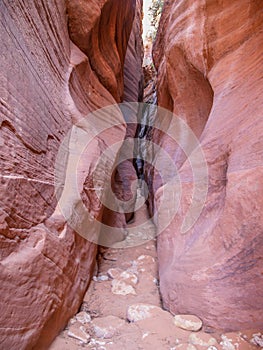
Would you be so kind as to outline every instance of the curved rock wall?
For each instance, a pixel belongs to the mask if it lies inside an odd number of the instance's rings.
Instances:
[[[136,198],[136,186],[133,187],[133,182],[137,180],[137,176],[134,165],[133,159],[135,151],[134,148],[134,142],[133,138],[136,136],[138,107],[127,104],[124,109],[124,116],[127,126],[125,139],[129,141],[130,147],[124,144],[120,151],[120,159],[126,159],[118,165],[116,173],[114,186],[117,197],[123,201],[129,201],[132,197],[130,208],[126,208],[125,219],[124,221],[128,221],[133,218]],[[143,73],[142,69],[143,53],[142,28],[142,0],[136,0],[137,5],[132,30],[129,41],[125,60],[124,71],[124,102],[142,102],[143,86]],[[130,148],[133,152],[127,152]],[[129,158],[128,153],[130,153],[132,157]]]
[[[73,42],[89,57],[90,63],[93,70],[101,83],[112,95],[118,103],[122,101],[124,91],[123,87],[124,82],[123,69],[127,47],[130,36],[134,18],[136,6],[136,0],[130,0],[122,2],[111,0],[94,1],[82,2],[80,5],[78,0],[67,1],[67,5],[69,18],[69,32]]]
[[[166,2],[154,51],[154,57],[158,72],[158,104],[167,108],[186,121],[200,140],[208,168],[208,193],[200,217],[186,234],[182,234],[181,225],[190,205],[194,185],[190,163],[182,161],[180,152],[171,152],[178,165],[182,191],[180,208],[169,226],[158,238],[158,247],[160,274],[160,288],[165,307],[175,313],[189,313],[199,315],[208,327],[213,327],[229,330],[262,327],[263,298],[262,291],[263,222],[262,217],[263,204],[262,161],[263,144],[262,140],[263,124],[262,118],[263,96],[263,37],[262,30],[263,18],[262,3],[258,1],[200,1],[179,0]],[[173,190],[177,185],[176,180],[172,180],[162,188],[157,184],[156,202],[160,200],[163,189]],[[165,223],[167,216],[165,210],[159,214],[159,220]],[[164,147],[169,148],[169,145],[162,140]]]
[[[90,279],[95,261],[97,246],[78,235],[67,223],[60,209],[54,187],[56,158],[62,141],[75,124],[88,135],[90,125],[107,126],[107,121],[91,118],[88,125],[82,120],[90,111],[122,101],[124,93],[123,72],[126,52],[135,12],[136,1],[70,1],[66,2],[54,0],[44,1],[2,0],[0,6],[1,16],[0,27],[2,48],[1,63],[0,151],[1,183],[0,249],[1,303],[0,329],[1,347],[13,349],[45,349],[65,323],[78,309]],[[92,188],[99,186],[106,191],[108,177],[112,170],[115,154],[102,167],[103,176],[98,184],[91,176],[96,167],[96,161],[106,147],[114,142],[123,140],[126,131],[123,117],[120,111],[116,109],[115,117],[124,125],[114,129],[114,137],[109,132],[94,138],[88,150],[83,153],[77,175],[83,201],[96,220],[102,217],[103,206]],[[67,196],[65,190],[59,193],[73,212],[79,204]],[[67,150],[64,159],[58,159],[64,173],[68,159]],[[74,133],[71,132],[70,142],[66,145],[74,148]],[[93,222],[87,229],[88,235]]]

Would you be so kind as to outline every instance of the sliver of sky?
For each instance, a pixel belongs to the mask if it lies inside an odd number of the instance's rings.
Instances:
[[[149,8],[152,3],[152,0],[143,0],[143,11],[144,15],[143,22],[143,40],[145,43],[146,36],[148,31],[152,28],[151,23],[151,21],[149,17],[149,11],[148,13]]]

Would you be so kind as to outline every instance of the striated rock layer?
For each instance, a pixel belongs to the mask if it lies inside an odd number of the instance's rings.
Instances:
[[[103,215],[102,197],[108,186],[118,148],[99,165],[100,178],[92,176],[98,167],[96,162],[106,148],[113,143],[124,139],[126,131],[124,119],[118,107],[106,118],[100,114],[84,119],[90,111],[122,101],[124,94],[124,76],[123,72],[126,52],[135,14],[136,2],[132,0],[84,1],[71,0],[67,2],[54,0],[47,1],[2,0],[0,6],[1,16],[0,27],[2,49],[0,64],[1,93],[0,120],[0,154],[1,180],[0,249],[1,307],[0,326],[1,349],[46,349],[59,330],[63,328],[68,320],[78,309],[89,282],[95,261],[97,246],[76,233],[77,228],[85,229],[84,236],[94,235],[94,242],[98,238],[100,226],[95,224]],[[78,150],[77,143],[84,136],[92,140],[87,149],[83,149],[79,164],[68,152]],[[72,225],[82,200],[92,215],[89,219],[79,217],[71,229],[66,217]],[[76,176],[81,198],[71,195],[70,181]],[[62,152],[56,160],[61,144],[70,130]],[[55,194],[55,173],[60,186]],[[119,121],[122,125],[112,128],[114,121]],[[112,129],[97,136],[105,127]],[[70,170],[68,177],[65,173],[66,169]],[[63,200],[58,206],[58,197]]]
[[[181,226],[191,204],[194,185],[191,166],[179,150],[177,145],[169,145],[169,138],[157,136],[165,149],[173,149],[170,153],[178,166],[182,190],[180,205],[177,213],[168,227],[158,238],[158,252],[160,272],[160,288],[165,308],[175,313],[189,313],[199,315],[207,327],[213,327],[229,330],[263,327],[262,263],[263,249],[263,195],[262,168],[263,144],[262,138],[263,128],[262,112],[263,102],[263,35],[262,31],[263,19],[262,3],[258,1],[198,1],[179,0],[166,1],[154,50],[154,59],[158,72],[158,103],[186,121],[200,140],[208,168],[208,193],[199,218],[186,233],[182,235]],[[162,187],[156,180],[155,206],[160,201],[164,190],[171,192],[178,185],[176,180],[172,179]],[[168,203],[166,209],[159,213],[159,224],[167,221],[167,212],[172,203]]]
[[[134,154],[134,138],[136,133],[137,123],[138,106],[129,104],[129,102],[137,102],[142,100],[143,86],[143,79],[142,64],[143,56],[142,27],[142,0],[136,0],[136,9],[131,32],[126,53],[124,65],[124,90],[122,110],[124,119],[127,124],[125,138],[125,142],[121,148],[117,159],[115,172],[112,185],[114,193],[119,200],[122,201],[121,207],[119,212],[110,211],[106,209],[104,217],[104,222],[111,227],[120,227],[125,228],[127,222],[133,218],[134,214],[134,209],[136,198],[136,184],[137,176],[133,162]],[[106,228],[106,234],[110,230]],[[120,210],[126,212],[123,214]]]

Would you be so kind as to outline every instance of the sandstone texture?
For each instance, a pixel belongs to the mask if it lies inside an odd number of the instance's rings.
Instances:
[[[251,330],[244,332],[234,332],[222,334],[218,332],[206,333],[202,330],[194,331],[179,328],[174,321],[175,317],[169,312],[163,310],[160,304],[158,280],[156,238],[138,246],[125,249],[105,248],[99,247],[98,269],[88,289],[81,307],[82,311],[71,318],[68,324],[51,345],[50,350],[78,350],[82,349],[99,350],[151,350],[155,349],[180,350],[258,350],[262,340],[262,333]],[[136,288],[137,294],[118,295],[112,292],[111,280],[121,280],[126,277],[126,283]],[[189,329],[200,327],[200,321],[195,315],[176,315],[179,327],[187,325]],[[146,205],[135,214],[135,222],[131,225],[138,225],[141,219],[147,219]],[[147,231],[155,231],[154,224],[150,222]]]
[[[122,111],[124,119],[127,125],[124,143],[119,152],[114,177],[112,184],[113,191],[117,198],[126,204],[120,204],[120,209],[118,213],[115,211],[106,211],[104,217],[104,222],[111,227],[126,227],[126,222],[130,221],[133,217],[134,208],[136,200],[136,192],[137,176],[133,161],[134,155],[134,138],[136,134],[137,124],[138,105],[133,106],[128,102],[133,102],[142,101],[143,87],[143,78],[142,63],[143,57],[142,26],[141,20],[142,16],[142,0],[134,0],[135,9],[135,13],[132,25],[131,33],[129,39],[123,68],[124,74],[123,81],[124,87]],[[106,236],[108,233],[108,228],[106,228]],[[124,211],[123,215],[120,211]]]
[[[262,215],[263,203],[262,161],[263,143],[262,139],[263,125],[262,114],[263,98],[263,35],[262,31],[263,14],[261,1],[197,1],[179,0],[177,1],[166,1],[154,50],[154,60],[158,73],[157,89],[158,93],[158,104],[166,108],[187,122],[200,142],[205,156],[208,173],[208,193],[197,221],[183,235],[182,224],[191,204],[194,186],[201,191],[203,183],[195,183],[190,162],[185,160],[185,156],[176,143],[169,143],[169,138],[165,135],[153,135],[170,154],[179,169],[179,179],[172,179],[175,174],[170,174],[171,178],[163,187],[156,174],[153,186],[157,190],[153,205],[156,211],[165,189],[168,193],[175,191],[180,180],[182,192],[179,209],[170,224],[158,238],[158,253],[160,273],[160,288],[165,307],[173,313],[198,315],[206,327],[212,327],[228,330],[244,329],[254,327],[263,328],[263,297],[262,293],[263,219]],[[158,225],[167,221],[167,214],[172,204],[172,198],[159,214]],[[198,169],[198,161],[194,164]]]
[[[2,48],[0,64],[1,93],[0,122],[1,213],[0,218],[1,238],[0,242],[1,256],[0,264],[1,294],[0,338],[2,349],[46,349],[56,335],[65,325],[70,317],[78,310],[92,275],[97,248],[95,244],[81,237],[81,235],[97,243],[101,227],[95,222],[102,219],[104,208],[100,200],[109,186],[116,156],[121,144],[98,166],[96,162],[106,148],[116,142],[122,142],[126,133],[125,121],[119,108],[115,106],[114,113],[105,119],[102,114],[88,115],[91,111],[123,101],[125,95],[124,80],[125,59],[137,5],[134,0],[82,1],[12,1],[2,0],[0,6],[1,15],[0,26]],[[89,337],[83,329],[71,331],[71,335],[88,341]],[[71,194],[71,183],[75,175],[81,198]],[[82,201],[91,215],[88,219],[77,214]],[[88,148],[78,149],[78,145],[86,138],[91,140]],[[71,152],[77,150],[81,156],[78,163]],[[131,41],[129,55],[131,61],[133,53]],[[122,124],[117,127],[111,127],[116,121]],[[100,176],[91,176],[98,171]],[[61,152],[62,141],[65,146]],[[65,175],[67,168],[69,176]],[[56,187],[57,180],[61,181]]]

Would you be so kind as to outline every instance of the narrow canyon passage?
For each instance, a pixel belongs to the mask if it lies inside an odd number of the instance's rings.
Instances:
[[[130,248],[100,248],[98,256],[98,264],[91,282],[78,313],[70,319],[67,326],[58,336],[48,350],[79,350],[83,349],[98,350],[198,350],[254,350],[259,349],[256,345],[260,338],[260,334],[255,330],[243,332],[222,333],[214,331],[206,332],[202,331],[202,321],[194,315],[181,315],[174,316],[162,308],[161,298],[159,291],[158,259],[156,248],[156,238],[150,239],[156,235],[156,228],[149,219],[148,209],[145,204],[135,213],[135,219],[131,226],[137,226],[147,220],[148,225],[143,232],[137,232],[137,236],[128,238],[127,245],[138,242],[139,234],[146,243]],[[137,198],[141,199],[141,189],[138,189]]]
[[[0,203],[0,350],[235,350],[263,350],[263,287],[262,268],[263,246],[263,117],[263,13],[262,0],[98,0],[0,0]],[[149,29],[142,31],[142,23]]]
[[[155,236],[155,226],[148,220],[147,232],[137,232],[144,236],[145,244],[129,248],[101,248],[98,257],[98,268],[88,289],[81,307],[81,312],[71,319],[68,326],[53,343],[50,349],[56,350],[79,349],[81,345],[88,349],[135,349],[138,345],[138,349],[143,349],[147,345],[146,336],[150,334],[146,332],[147,324],[141,326],[131,323],[144,315],[152,315],[152,306],[161,315],[162,311],[158,286],[157,256],[156,249],[156,239],[150,240],[146,238]],[[145,205],[135,214],[135,221],[130,225],[136,225],[148,219],[147,209]],[[151,341],[151,345],[155,344],[156,335]],[[157,327],[156,321],[152,327]],[[132,237],[129,237],[130,246]],[[135,241],[139,238],[134,236]]]

